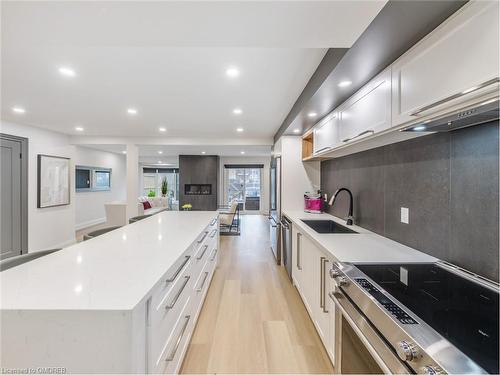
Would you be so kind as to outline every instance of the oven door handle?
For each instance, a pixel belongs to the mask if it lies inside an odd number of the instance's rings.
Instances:
[[[337,285],[334,292],[329,292],[328,295],[333,301],[342,314],[342,315],[346,320],[354,331],[360,340],[373,357],[382,370],[386,374],[392,374],[393,372],[387,366],[375,349],[367,339],[351,317],[344,308],[338,300],[339,298],[346,299],[345,295]],[[366,320],[366,324],[369,324],[364,317],[360,315],[360,319]]]

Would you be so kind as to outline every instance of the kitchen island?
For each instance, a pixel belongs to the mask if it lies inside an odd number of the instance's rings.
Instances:
[[[217,212],[183,212],[165,211],[146,219],[126,226],[1,273],[1,367],[5,369],[27,369],[43,367],[62,367],[69,372],[88,373],[126,373],[177,372],[179,368],[217,263],[219,237]]]

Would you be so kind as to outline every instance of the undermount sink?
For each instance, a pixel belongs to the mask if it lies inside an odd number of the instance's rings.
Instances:
[[[325,233],[346,234],[344,233],[351,234],[359,234],[356,232],[331,220],[300,220],[303,222],[314,230],[319,233]]]

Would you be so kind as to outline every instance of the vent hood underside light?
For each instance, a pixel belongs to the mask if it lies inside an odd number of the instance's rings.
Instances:
[[[492,121],[499,119],[499,98],[495,98],[481,103],[471,109],[463,110],[438,118],[427,120],[410,126],[400,130],[406,132],[444,132],[451,131]]]

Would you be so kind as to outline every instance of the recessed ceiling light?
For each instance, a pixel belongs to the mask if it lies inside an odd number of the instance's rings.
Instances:
[[[293,133],[299,133],[300,131],[300,129],[295,129],[294,128]]]
[[[13,107],[12,110],[13,112],[21,114],[23,114],[27,111],[24,108],[20,107]]]
[[[74,77],[76,74],[76,72],[72,69],[68,67],[60,67],[59,69],[59,73],[62,75],[69,77]]]
[[[128,151],[124,150],[123,149],[122,154],[126,154],[127,152]]]
[[[161,132],[166,132],[167,129],[164,127],[159,127],[158,131],[159,130]]]
[[[137,109],[133,108],[129,108],[128,110],[127,108],[127,113],[131,115],[136,115],[138,113]]]
[[[162,164],[162,161],[158,161],[159,164]]]
[[[242,114],[242,110],[240,108],[236,108],[233,110],[233,114],[239,115]]]
[[[235,78],[239,76],[240,74],[240,72],[238,68],[234,67],[228,67],[226,71],[226,75],[231,78]]]
[[[206,151],[201,151],[201,154],[206,154]]]
[[[80,126],[76,126],[78,127],[75,127],[75,130],[79,132],[83,132],[84,130],[84,128]]]
[[[159,149],[158,154],[162,154],[164,152],[160,150]]]
[[[239,152],[243,155],[244,153],[245,155],[245,151],[244,151]]]
[[[309,114],[308,112],[308,117],[316,117],[317,115],[317,113],[315,112],[310,112]]]
[[[240,127],[241,128],[237,128],[236,131],[241,133],[242,131],[243,133],[244,129]]]
[[[346,81],[342,81],[338,83],[338,87],[346,87],[351,85],[352,83],[351,81],[347,80]]]

